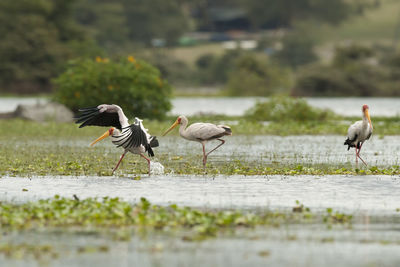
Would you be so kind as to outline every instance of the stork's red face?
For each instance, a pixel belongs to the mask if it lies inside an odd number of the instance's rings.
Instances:
[[[363,112],[364,112],[369,109],[369,106],[365,104],[364,104],[362,108]]]
[[[171,127],[162,134],[162,136],[164,136],[178,125],[181,124],[181,119],[182,121],[181,117],[178,117],[177,119]]]
[[[92,146],[99,141],[100,141],[105,138],[109,136],[112,136],[115,129],[116,128],[111,127],[113,128],[111,128],[101,136],[91,143],[90,146]]]

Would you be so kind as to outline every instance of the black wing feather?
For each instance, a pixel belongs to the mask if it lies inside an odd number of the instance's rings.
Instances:
[[[159,145],[159,143],[157,139],[156,140],[156,136],[151,136],[150,141],[150,146],[153,147],[158,147]]]
[[[77,124],[81,123],[82,124],[78,127],[81,128],[87,126],[101,126],[114,127],[120,130],[121,130],[122,127],[120,122],[119,119],[118,113],[112,112],[113,113],[107,112],[103,112],[101,113],[99,109],[96,107],[92,107],[90,108],[83,108],[78,110],[82,113],[78,115],[78,116],[73,119],[75,119]]]
[[[134,124],[130,125],[130,126],[123,128],[120,139],[113,141],[114,144],[118,144],[118,147],[122,147],[126,149],[134,147],[138,147],[142,145],[147,149],[148,146],[150,146],[147,140],[147,137],[145,133],[141,128],[140,125]]]
[[[116,147],[121,147],[121,146],[125,148],[128,148],[129,147],[129,143],[131,139],[130,138],[132,134],[130,133],[128,133],[119,140],[113,141],[113,143],[119,143],[121,141],[123,142],[121,143]]]
[[[134,140],[133,144],[136,146],[138,146],[142,145],[146,148],[148,144],[149,146],[145,132],[141,129],[140,125],[133,124],[129,126],[131,128],[132,134],[132,139]]]
[[[354,143],[353,145],[352,143],[357,139],[358,135],[356,134],[353,140],[351,140],[348,138],[345,140],[344,145],[348,145],[348,151],[351,147],[355,147]]]

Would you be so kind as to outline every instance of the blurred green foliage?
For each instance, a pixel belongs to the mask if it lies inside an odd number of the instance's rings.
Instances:
[[[52,88],[51,79],[64,72],[69,60],[76,59],[92,58],[98,55],[114,58],[133,52],[160,69],[162,76],[175,84],[185,86],[227,86],[229,94],[242,95],[269,95],[278,88],[291,86],[291,79],[287,79],[287,72],[284,68],[288,66],[297,71],[299,66],[311,63],[317,59],[314,53],[315,43],[308,26],[318,23],[337,24],[356,14],[362,14],[365,8],[374,8],[376,0],[332,0],[328,1],[320,0],[174,0],[167,1],[159,0],[73,0],[69,1],[57,0],[1,0],[0,5],[0,34],[2,38],[0,45],[0,92],[27,93],[50,92]],[[175,57],[168,48],[179,44],[180,38],[191,38],[184,33],[205,30],[214,33],[219,19],[226,19],[225,24],[234,19],[237,14],[249,25],[249,31],[256,33],[254,39],[265,29],[272,29],[278,32],[289,32],[279,41],[283,48],[272,57],[275,63],[284,66],[283,68],[257,57],[264,53],[264,49],[256,55],[239,50],[227,51],[221,55],[213,51],[196,59],[187,60]],[[366,69],[364,62],[357,66],[350,60],[345,72],[355,76],[357,81],[362,81],[364,77],[379,80],[365,83],[375,85],[364,89],[369,93],[354,93],[360,95],[375,94],[376,88],[384,95],[393,95],[395,88],[393,81],[397,80],[398,72],[397,64],[386,61],[394,70]],[[227,38],[234,38],[235,32],[221,33]],[[202,37],[197,42],[209,42],[212,38],[206,40]],[[302,29],[298,29],[299,22],[306,24]],[[344,54],[344,59],[351,57]],[[196,61],[194,67],[190,62]],[[357,87],[364,87],[363,83]]]
[[[264,54],[255,52],[247,51],[239,49],[225,51],[222,55],[205,54],[197,59],[196,64],[196,76],[199,84],[214,85],[225,85],[224,93],[234,96],[255,96],[268,96],[272,94],[286,90],[292,84],[291,71],[276,64]]]
[[[278,92],[282,92],[289,86],[291,81],[289,72],[281,67],[272,63],[265,57],[261,57],[254,54],[247,53],[242,55],[234,61],[233,70],[229,73],[228,80],[226,87],[227,93],[234,96],[244,95],[251,96],[268,96]]]
[[[294,68],[319,60],[317,56],[313,51],[315,43],[311,34],[307,32],[307,28],[303,29],[299,29],[289,32],[283,37],[281,42],[283,47],[275,54],[273,56],[280,64]]]
[[[356,11],[355,7],[363,6],[363,4],[358,2],[342,0],[331,0],[327,1],[309,0],[239,0],[240,5],[246,8],[253,26],[260,28],[291,27],[296,21],[307,20],[313,20],[335,24],[340,22]]]
[[[323,65],[319,63],[303,68],[298,74],[296,84],[292,92],[293,95],[304,96],[400,96],[400,90],[398,90],[398,85],[400,81],[400,68],[396,63],[396,57],[393,57],[393,51],[352,44],[352,45],[337,48],[333,61],[330,65]]]
[[[235,62],[239,57],[245,53],[244,51],[237,49],[233,50],[228,50],[219,56],[211,54],[206,54],[198,58],[196,62],[198,81],[200,84],[213,85],[224,84],[228,81],[230,74],[235,68]]]
[[[316,108],[310,106],[304,99],[288,97],[284,96],[275,96],[270,98],[265,102],[259,102],[252,108],[247,111],[247,115],[249,119],[261,121],[272,121],[276,122],[293,121],[324,121],[338,117],[331,111],[327,110],[323,110]]]
[[[144,53],[140,54],[140,58],[148,62],[157,68],[158,68],[163,78],[168,80],[171,84],[177,85],[188,86],[186,85],[192,86],[198,82],[194,80],[196,79],[197,75],[194,69],[185,62],[175,57],[165,50],[161,49],[159,50],[154,50],[149,53]]]
[[[164,117],[166,113],[171,107],[170,99],[171,93],[171,88],[169,84],[161,78],[158,70],[144,61],[138,60],[131,56],[117,61],[112,61],[106,58],[97,57],[96,60],[81,60],[73,61],[64,73],[62,74],[54,81],[56,85],[55,100],[65,105],[76,112],[78,108],[96,106],[104,103],[111,104],[118,104],[124,111],[128,117],[138,116],[143,118],[160,119]]]
[[[156,38],[165,40],[168,46],[175,44],[179,38],[188,28],[189,21],[184,12],[184,8],[181,7],[182,1],[178,0],[168,0],[170,1],[158,0],[145,1],[139,0],[116,0],[112,1],[106,0],[79,0],[74,6],[74,15],[79,24],[85,28],[90,36],[109,51],[122,48],[132,42],[144,46],[150,46],[152,39]]]
[[[50,82],[50,78],[55,76],[62,68],[65,60],[78,55],[78,50],[90,45],[92,50],[96,52],[96,46],[88,41],[72,18],[71,13],[73,1],[51,0],[22,0],[18,1],[8,0],[2,0],[0,3],[0,34],[1,38],[0,47],[0,88],[9,92],[28,92],[49,91],[51,87]]]

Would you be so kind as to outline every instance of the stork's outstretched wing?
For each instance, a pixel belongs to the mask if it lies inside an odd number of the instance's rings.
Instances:
[[[121,146],[126,149],[138,147],[142,145],[145,147],[148,145],[148,142],[145,134],[138,125],[133,124],[129,126],[122,129],[121,135],[114,138],[116,139],[112,141],[112,142],[119,147],[121,147]]]
[[[143,130],[141,125],[137,122],[129,126],[122,128],[121,134],[115,138],[112,142],[118,147],[122,147],[125,149],[133,149],[138,147],[143,146],[150,156],[154,156],[154,151],[153,153],[152,147],[158,146],[158,142],[155,136],[150,136],[150,141],[147,137],[147,133]]]
[[[114,127],[120,130],[125,127],[129,126],[128,120],[119,106],[115,105],[102,104],[96,107],[92,107],[79,109],[81,113],[75,118],[77,124],[81,123],[80,128],[87,126],[101,126]]]

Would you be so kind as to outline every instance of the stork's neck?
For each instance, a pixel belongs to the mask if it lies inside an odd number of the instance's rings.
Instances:
[[[372,125],[369,124],[369,121],[367,117],[365,111],[363,114],[362,122],[363,120],[362,126],[363,124],[363,128],[368,128],[369,126],[372,130]]]
[[[368,125],[368,120],[366,115],[365,114],[364,112],[363,114],[363,118],[362,116],[363,124],[364,126],[365,124]]]
[[[184,117],[182,117],[181,120],[179,131],[180,136],[186,139],[188,139],[188,134],[186,130],[186,128],[188,124],[188,120]]]

